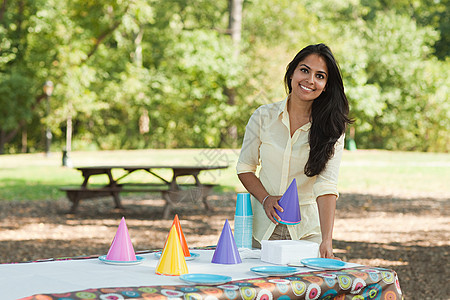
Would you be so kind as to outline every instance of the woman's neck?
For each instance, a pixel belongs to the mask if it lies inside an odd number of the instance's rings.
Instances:
[[[306,123],[310,121],[312,105],[312,101],[295,101],[289,94],[288,100],[288,104],[287,109],[290,116],[294,117],[294,120],[303,120],[301,121],[307,120],[307,122]]]
[[[290,132],[291,138],[297,130],[303,126],[311,121],[311,114],[312,102],[301,102],[295,101],[289,96],[288,101],[287,108],[289,116]]]

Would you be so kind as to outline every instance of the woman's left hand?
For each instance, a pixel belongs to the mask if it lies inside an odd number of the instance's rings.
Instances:
[[[332,241],[330,240],[323,240],[319,247],[319,253],[321,258],[327,258],[341,260],[341,259],[334,256],[332,245]]]
[[[334,222],[334,218],[336,206],[336,202],[337,196],[333,194],[328,194],[317,197],[317,200],[322,238],[322,241],[319,248],[319,253],[322,258],[340,259],[335,257],[333,253],[332,240],[332,235]]]

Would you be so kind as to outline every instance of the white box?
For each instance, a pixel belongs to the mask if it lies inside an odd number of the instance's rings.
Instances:
[[[319,256],[319,244],[313,242],[301,240],[263,240],[261,243],[262,248],[261,251],[261,261],[267,262],[275,264],[279,264],[300,263],[300,260],[307,258],[315,258]]]

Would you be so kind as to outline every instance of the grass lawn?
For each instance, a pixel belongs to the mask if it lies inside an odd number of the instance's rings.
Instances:
[[[426,196],[450,198],[450,154],[436,153],[398,152],[371,150],[358,150],[353,152],[345,151],[343,157],[340,171],[339,186],[340,193],[365,193],[387,195],[394,194],[398,196],[413,196],[417,197]],[[124,150],[110,151],[76,152],[71,153],[71,159],[74,166],[119,164],[130,165],[138,164],[153,165],[229,165],[229,169],[204,172],[200,175],[201,182],[220,183],[222,191],[237,192],[245,191],[235,173],[235,166],[240,150],[232,149],[178,149],[174,150],[160,149],[149,150]],[[47,158],[43,153],[35,154],[0,155],[0,200],[32,200],[55,199],[65,197],[64,193],[59,191],[58,187],[68,185],[80,185],[82,178],[80,172],[74,169],[61,166],[61,153],[53,153]],[[135,182],[145,182],[152,178],[145,172],[138,172],[128,177]],[[97,184],[107,183],[106,176],[95,176],[93,182]],[[171,172],[159,170],[164,177],[170,178]],[[122,174],[118,171],[112,175],[117,176]]]

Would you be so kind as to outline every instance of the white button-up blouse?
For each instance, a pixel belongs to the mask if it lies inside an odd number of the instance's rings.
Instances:
[[[247,125],[241,150],[236,169],[238,174],[250,172],[255,173],[260,165],[259,178],[268,193],[272,195],[282,195],[294,178],[296,179],[301,213],[301,223],[296,225],[287,225],[292,239],[297,240],[315,234],[320,234],[320,225],[316,198],[321,195],[332,194],[339,196],[337,189],[337,183],[340,163],[343,151],[344,141],[344,135],[335,143],[335,154],[328,162],[325,169],[318,176],[308,177],[303,173],[310,151],[308,140],[309,130],[312,123],[307,123],[295,131],[291,138],[290,131],[290,125],[287,104],[288,98],[282,101],[261,106],[252,115]],[[253,227],[253,237],[260,242],[269,238],[274,230],[275,226],[266,215],[261,203],[252,196],[252,206],[254,214]]]

